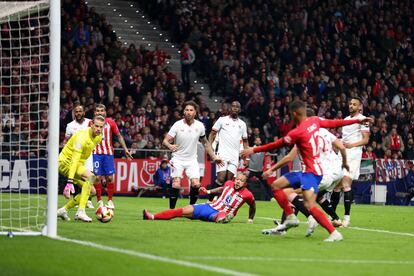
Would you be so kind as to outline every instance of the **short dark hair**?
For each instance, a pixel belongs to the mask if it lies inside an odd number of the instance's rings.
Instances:
[[[352,100],[353,99],[359,101],[360,104],[364,103],[363,102],[362,98],[359,96],[354,96],[350,99]]]
[[[191,100],[190,101],[186,101],[184,104],[184,110],[185,108],[185,107],[189,105],[193,107],[194,107],[194,108],[198,114],[199,107],[196,102],[195,102]]]
[[[161,161],[161,165],[166,164],[168,164],[167,159],[166,161],[165,159]]]
[[[295,100],[291,102],[289,106],[289,110],[292,112],[296,111],[300,109],[306,109],[306,103],[300,100]]]

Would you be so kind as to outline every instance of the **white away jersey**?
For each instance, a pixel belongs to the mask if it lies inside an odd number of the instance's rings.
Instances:
[[[223,158],[229,159],[238,160],[240,151],[240,143],[242,139],[247,139],[247,128],[246,123],[239,118],[235,120],[229,116],[225,116],[219,118],[215,123],[212,128],[214,131],[218,132],[218,155]]]
[[[319,137],[318,141],[320,153],[320,159],[322,166],[324,174],[328,173],[329,171],[336,170],[341,170],[341,164],[342,162],[339,156],[335,152],[333,148],[333,144],[338,138],[326,129],[320,127],[319,133]]]
[[[362,133],[365,132],[369,132],[369,125],[361,124],[351,124],[353,125],[343,126],[342,129],[342,142],[349,143],[354,143],[359,141],[363,138]],[[356,147],[349,149],[347,149],[347,154],[352,158],[357,157],[361,158],[362,154],[362,146],[358,146],[360,147]],[[357,114],[357,115],[353,117],[349,116],[344,119],[346,120],[357,119],[361,119],[366,118],[365,116],[361,114]]]
[[[66,138],[69,138],[75,134],[78,130],[85,129],[89,127],[89,123],[91,120],[87,118],[84,118],[84,121],[80,124],[75,120],[74,120],[67,125],[65,135]]]
[[[197,161],[197,143],[199,140],[199,138],[205,136],[205,129],[204,124],[197,120],[195,120],[191,126],[187,124],[184,119],[183,119],[174,123],[169,132],[168,133],[169,136],[173,137],[175,141],[174,144],[178,145],[178,150],[172,153],[172,157],[178,160],[191,162],[193,160]]]

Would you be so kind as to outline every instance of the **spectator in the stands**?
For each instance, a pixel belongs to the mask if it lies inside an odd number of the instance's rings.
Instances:
[[[181,68],[182,80],[184,87],[188,90],[190,86],[190,76],[191,66],[194,62],[196,57],[195,56],[194,52],[190,47],[188,43],[184,43],[184,44],[180,51]]]
[[[171,184],[171,173],[170,168],[166,160],[162,160],[160,166],[157,170],[154,176],[154,182],[156,186],[162,189],[162,196],[165,200],[167,193],[167,189]]]

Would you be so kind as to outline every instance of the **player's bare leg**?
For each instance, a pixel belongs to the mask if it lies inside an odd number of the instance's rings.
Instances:
[[[174,209],[180,193],[181,185],[181,178],[179,177],[175,177],[172,181],[172,186],[170,192],[169,205],[170,209]]]
[[[329,242],[334,241],[339,241],[343,239],[342,235],[338,232],[329,220],[321,210],[316,207],[315,202],[316,198],[316,194],[311,190],[303,190],[302,193],[304,200],[305,207],[309,210],[309,212],[318,223],[328,231],[330,235],[325,241]]]
[[[175,209],[171,209],[167,210],[154,214],[149,213],[145,208],[143,211],[143,219],[146,220],[168,220],[173,218],[180,217],[192,218],[194,213],[194,207],[191,205],[184,206],[186,207]]]
[[[200,182],[199,178],[193,178],[191,179],[190,196],[190,205],[195,204],[197,202],[198,198],[199,190],[200,186]]]

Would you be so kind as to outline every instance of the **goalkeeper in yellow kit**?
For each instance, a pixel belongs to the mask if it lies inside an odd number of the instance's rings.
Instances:
[[[95,180],[94,174],[90,171],[86,169],[84,165],[87,158],[90,156],[96,145],[100,143],[102,139],[102,132],[105,122],[105,118],[101,116],[97,116],[96,115],[90,128],[80,130],[72,136],[64,147],[59,156],[59,170],[60,174],[68,178],[68,185],[76,184],[81,188],[81,192],[68,202],[61,208],[57,210],[57,215],[64,220],[70,220],[67,211],[79,204],[79,208],[75,216],[75,220],[81,220],[85,222],[92,222],[91,218],[87,216],[85,209],[92,186]]]

